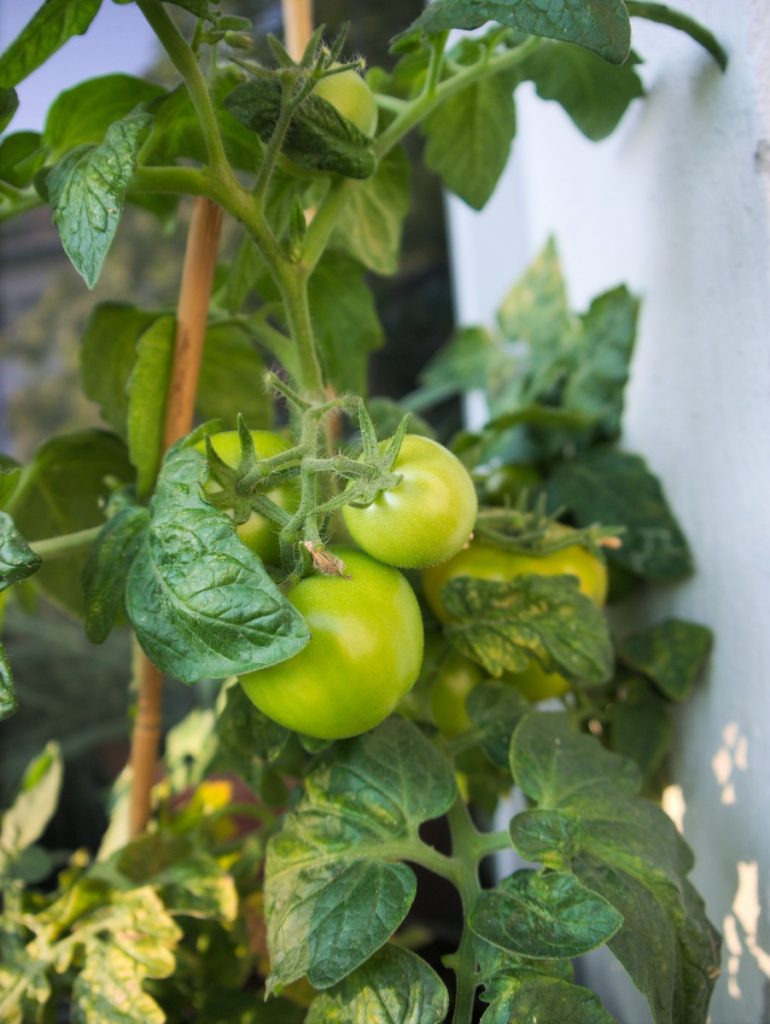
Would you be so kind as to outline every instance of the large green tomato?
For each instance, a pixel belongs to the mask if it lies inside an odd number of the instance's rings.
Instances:
[[[449,651],[444,657],[438,670],[430,692],[430,704],[434,719],[441,733],[451,738],[471,728],[471,723],[465,706],[466,698],[471,691],[484,677],[483,671],[478,665],[454,651]]]
[[[313,575],[302,580],[286,595],[307,622],[312,637],[307,646],[294,657],[277,665],[241,676],[240,682],[248,696],[263,713],[291,730],[322,739],[340,739],[366,732],[387,717],[418,678],[423,654],[423,627],[418,602],[407,580],[396,569],[380,564],[354,548],[339,547],[331,550],[344,562],[345,576]]]
[[[527,574],[558,575],[572,575],[578,578],[581,591],[598,605],[603,607],[607,592],[607,571],[603,562],[581,545],[574,545],[540,557],[516,554],[481,542],[473,542],[448,562],[426,569],[422,576],[423,588],[427,602],[440,621],[447,622],[450,617],[443,606],[442,593],[444,585],[451,579],[462,576],[469,576],[485,580],[507,582],[518,576]],[[557,523],[553,530],[560,533],[569,528]]]
[[[280,557],[280,546],[277,526],[254,511],[247,521],[237,526],[238,537],[267,564],[276,564]],[[229,466],[237,468],[241,451],[238,431],[224,431],[210,435],[211,443],[217,455]],[[269,458],[291,448],[291,442],[280,435],[269,431],[250,431],[257,459]],[[267,496],[288,513],[294,513],[299,506],[300,494],[298,481],[291,481],[269,492]],[[215,481],[209,480],[205,486],[207,493],[214,493],[221,488]],[[201,441],[194,447],[205,454],[205,442]]]
[[[365,135],[373,136],[376,130],[378,121],[378,110],[374,95],[366,82],[356,70],[352,69],[320,79],[314,90],[315,94],[327,101],[345,118],[350,121]],[[339,67],[339,63],[332,66]]]
[[[343,516],[350,535],[363,550],[381,561],[403,568],[419,568],[435,565],[451,558],[468,542],[477,514],[477,499],[472,480],[461,462],[445,447],[423,436],[406,434],[392,471],[402,477],[397,486],[382,491],[371,504],[363,508],[344,506]]]

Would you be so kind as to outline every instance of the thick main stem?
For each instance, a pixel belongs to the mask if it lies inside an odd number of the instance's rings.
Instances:
[[[207,198],[197,198],[194,203],[185,256],[178,303],[175,348],[167,401],[163,448],[169,447],[190,431],[193,421],[196,395],[222,220],[222,209]],[[137,712],[132,735],[130,759],[132,777],[129,816],[129,836],[133,837],[144,831],[149,817],[152,789],[161,733],[162,711],[162,673],[141,650],[135,660],[136,674],[139,690]]]

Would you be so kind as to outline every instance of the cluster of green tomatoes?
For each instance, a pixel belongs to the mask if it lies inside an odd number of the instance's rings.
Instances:
[[[245,693],[265,715],[293,731],[321,739],[341,739],[368,731],[392,713],[420,676],[424,652],[423,612],[412,585],[401,570],[409,570],[426,604],[439,623],[451,620],[441,596],[444,585],[460,575],[504,582],[524,574],[571,574],[578,578],[582,592],[601,606],[607,597],[607,574],[604,562],[578,543],[540,557],[513,553],[472,538],[479,505],[473,480],[460,460],[443,445],[420,435],[406,434],[392,469],[398,481],[365,506],[345,505],[342,511],[347,543],[330,546],[332,572],[316,572],[294,584],[286,596],[307,621],[311,637],[305,648],[289,660],[239,677]],[[464,708],[466,695],[485,675],[480,667],[457,653],[446,651],[432,683],[430,703],[436,726],[450,737],[470,726]],[[269,566],[280,561],[278,528],[256,512],[236,529],[241,540]],[[525,671],[503,677],[532,701],[558,695],[569,687],[558,673],[547,673],[533,660]],[[251,430],[256,458],[267,459],[289,449],[291,443],[278,433]],[[236,468],[241,453],[238,431],[225,431],[210,437],[215,453],[227,464]],[[292,479],[267,495],[290,515],[300,505],[299,485]],[[568,531],[569,527],[554,523],[553,531]]]

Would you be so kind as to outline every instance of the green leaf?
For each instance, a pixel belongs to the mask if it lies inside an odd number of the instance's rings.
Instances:
[[[41,559],[29,546],[17,529],[12,518],[5,513],[0,513],[0,591],[5,589],[35,573],[41,566]]]
[[[516,128],[516,122],[513,90],[519,78],[517,73],[500,73],[482,77],[452,96],[424,121],[423,127],[427,140],[424,157],[427,166],[440,176],[444,185],[476,210],[482,209],[491,196],[507,162]]]
[[[635,70],[640,61],[633,51],[622,67],[613,66],[584,48],[567,43],[543,42],[525,61],[519,70],[521,77],[533,81],[539,98],[559,103],[578,129],[590,140],[599,141],[612,134],[633,99],[645,96],[644,85]]]
[[[11,88],[0,87],[0,132],[3,132],[11,121],[18,107],[18,97],[15,90]]]
[[[73,265],[91,288],[95,285],[118,225],[127,189],[135,168],[139,149],[149,130],[151,119],[150,115],[140,112],[128,116],[110,126],[100,146],[81,146],[69,152],[49,173],[46,180],[55,223],[59,230],[63,246]]]
[[[181,85],[176,89],[152,105],[153,124],[148,138],[143,147],[143,156],[148,163],[172,163],[179,158],[189,158],[205,164],[208,160],[207,151],[198,118],[186,87]],[[209,88],[225,150],[232,164],[239,169],[254,172],[261,161],[262,146],[257,136],[232,116],[224,105],[225,97],[236,87],[247,79],[246,73],[234,65],[219,70],[211,82]]]
[[[25,188],[31,183],[38,170],[42,167],[45,160],[45,153],[40,144],[41,136],[37,132],[23,131],[6,136],[0,143],[0,179],[18,188]]]
[[[196,402],[198,411],[204,419],[221,419],[227,423],[235,423],[238,412],[242,415],[251,429],[268,429],[272,423],[272,402],[263,385],[264,362],[245,329],[233,324],[213,324],[207,328]]]
[[[306,1024],[365,1024],[438,1024],[445,1020],[449,1006],[448,993],[442,981],[427,963],[414,953],[390,944],[384,947],[329,992],[314,1000],[306,1020]]]
[[[568,409],[577,411],[595,421],[597,434],[604,439],[613,440],[619,435],[623,410],[623,398],[635,341],[639,302],[624,286],[620,286],[593,299],[588,312],[581,318],[583,329],[576,354],[576,365],[567,382],[564,394],[564,404]]]
[[[628,55],[630,42],[630,25],[626,9],[621,0],[553,0],[546,4],[539,0],[436,0],[415,20],[404,35],[420,30],[429,33],[437,33],[453,29],[475,29],[491,20],[524,33],[576,43],[597,53],[611,63],[622,64]]]
[[[0,87],[15,86],[44,62],[73,36],[85,33],[101,5],[100,0],[46,0],[19,35],[0,57]]]
[[[580,593],[575,577],[560,576],[524,575],[507,582],[496,582],[468,577],[457,577],[443,587],[442,598],[452,621],[444,628],[448,639],[460,652],[481,664],[492,676],[499,677],[504,672],[522,672],[534,656],[546,671],[560,671],[579,683],[589,685],[603,683],[611,675],[612,651],[606,620],[591,600]]]
[[[0,461],[0,508],[4,507],[14,494],[21,478],[21,467],[14,465],[12,460],[9,459],[7,463]],[[4,460],[5,456],[0,456],[0,460]]]
[[[156,320],[146,329],[137,342],[136,360],[127,383],[128,402],[127,421],[127,436],[130,460],[137,470],[137,491],[140,497],[147,495],[153,488],[162,458],[166,406],[173,359],[176,328],[176,318],[170,315]]]
[[[584,887],[571,874],[552,872],[544,874],[531,870],[521,870],[504,879],[494,890],[481,893],[470,917],[470,927],[481,938],[518,956],[540,958],[569,958],[582,955],[604,944],[622,926],[622,918],[615,908],[604,899]]]
[[[371,150],[371,139],[340,114],[333,105],[312,92],[304,101],[291,120],[282,147],[283,152],[298,166],[308,170],[331,171],[353,178],[368,178],[375,171],[375,160]],[[253,79],[235,88],[226,98],[225,107],[233,116],[267,143],[272,136],[280,115],[282,90],[281,84],[275,76]]]
[[[215,15],[212,11],[210,5],[209,0],[169,0],[167,1],[186,10],[197,17],[205,18],[209,20],[215,20]],[[213,0],[217,4],[219,0]],[[120,0],[120,2],[125,2],[125,0]]]
[[[351,189],[342,208],[332,235],[332,244],[347,251],[359,262],[375,273],[386,276],[394,274],[398,268],[403,221],[409,209],[411,196],[410,165],[402,147],[395,147],[381,160],[374,175]]]
[[[339,393],[351,391],[361,394],[366,392],[366,373],[370,353],[383,345],[383,331],[377,313],[373,295],[365,281],[364,268],[354,260],[342,253],[330,251],[324,254],[310,279],[308,295],[311,315],[327,379]]]
[[[87,397],[99,404],[102,417],[122,437],[126,438],[129,402],[126,387],[137,357],[136,346],[140,337],[159,317],[158,313],[145,311],[127,303],[109,302],[96,305],[89,318],[82,341],[80,364],[81,384]]]
[[[262,668],[290,658],[305,646],[310,638],[304,620],[273,583],[258,557],[239,541],[232,519],[204,500],[201,487],[209,472],[205,458],[193,449],[178,448],[168,453],[151,504],[151,523],[134,560],[127,584],[126,610],[145,651],[163,671],[190,684],[204,678],[221,678]]]
[[[666,582],[682,579],[692,572],[692,557],[684,535],[668,504],[659,481],[649,470],[641,457],[612,449],[600,447],[556,466],[547,484],[549,503],[552,508],[565,507],[573,514],[578,526],[586,527],[597,521],[625,526],[621,548],[609,552],[609,559],[645,578]]]
[[[85,961],[72,987],[73,1020],[79,1024],[163,1024],[167,1017],[159,1005],[143,988],[145,978],[165,978],[172,974],[176,964],[174,950],[182,934],[153,889],[147,886],[124,893],[112,903],[81,919],[74,935],[82,939]]]
[[[664,4],[645,2],[638,0],[625,0],[629,15],[639,17],[672,27],[684,32],[706,49],[714,59],[723,72],[727,69],[728,57],[725,50],[713,34],[701,24],[685,13],[671,8]]]
[[[56,162],[70,150],[84,144],[100,144],[111,125],[130,114],[140,104],[145,104],[165,94],[160,86],[126,74],[110,74],[88,80],[61,93],[49,108],[42,137],[45,147],[50,151],[49,162]]]
[[[586,886],[609,901],[623,916],[623,925],[608,944],[648,1000],[655,1024],[702,1024],[719,962],[719,938],[705,915],[702,902],[685,877],[693,865],[692,854],[671,821],[657,805],[635,797],[642,775],[633,763],[607,751],[593,738],[572,732],[567,714],[534,714],[523,720],[514,734],[510,759],[515,781],[539,807],[516,816],[511,823],[512,841],[521,854],[570,871]]]
[[[487,330],[477,327],[460,328],[419,374],[420,387],[403,401],[410,409],[423,409],[470,389],[477,388],[486,390],[490,371],[499,355],[499,346]]]
[[[104,478],[111,477],[128,484],[133,478],[124,443],[114,435],[93,428],[51,438],[38,451],[29,466],[25,468],[22,488],[15,497],[14,519],[20,531],[30,541],[53,537],[104,524],[102,505],[110,493]],[[84,602],[80,578],[86,555],[79,553],[45,562],[35,579],[51,598],[79,617],[84,614]]]
[[[0,826],[0,873],[5,872],[7,864],[41,837],[57,807],[63,772],[61,753],[57,744],[50,741],[42,753],[29,764],[26,770],[13,805],[3,814]]]
[[[713,641],[713,634],[707,627],[684,620],[670,619],[658,625],[627,637],[620,646],[619,655],[624,662],[653,681],[660,691],[670,700],[681,702],[689,696],[709,656]]]
[[[233,772],[246,782],[255,793],[260,793],[266,767],[278,757],[285,746],[289,736],[288,730],[269,719],[257,709],[236,682],[226,686],[221,693],[218,703],[215,730],[217,741],[217,750],[212,770]]]
[[[615,1024],[615,1019],[602,1006],[597,996],[589,990],[557,978],[539,975],[517,978],[506,978],[497,985],[495,999],[482,1016],[480,1024],[540,1024],[544,1022],[564,1021],[570,1024]]]
[[[0,642],[0,722],[14,714],[18,707],[13,676],[3,645]]]
[[[283,829],[268,842],[265,889],[269,945],[272,959],[271,987],[289,984],[306,974],[314,988],[328,988],[352,972],[384,944],[405,917],[415,894],[416,882],[411,868],[395,861],[418,842],[419,825],[446,812],[456,797],[456,784],[450,766],[415,726],[401,719],[390,719],[373,731],[355,739],[337,743],[321,756],[305,780],[305,795],[295,810],[286,816]]]
[[[530,710],[531,704],[511,685],[490,681],[485,681],[473,688],[466,700],[466,709],[473,726],[480,731],[479,741],[484,751],[493,763],[503,767],[508,767],[510,742],[513,731],[520,720]]]
[[[608,740],[612,749],[634,760],[640,768],[646,781],[651,779],[667,753],[672,739],[672,728],[666,703],[655,691],[651,684],[640,678],[623,679],[609,710],[609,729]]]
[[[127,577],[145,530],[149,522],[149,513],[144,507],[130,505],[123,508],[108,521],[92,548],[82,574],[86,608],[85,627],[87,636],[92,643],[101,643],[106,640],[123,605]]]

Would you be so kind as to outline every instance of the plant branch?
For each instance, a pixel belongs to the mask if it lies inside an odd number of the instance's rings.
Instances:
[[[452,856],[459,866],[457,885],[461,896],[464,924],[455,970],[457,982],[455,996],[455,1003],[452,1024],[471,1024],[473,1017],[475,994],[477,986],[475,943],[467,922],[474,908],[481,890],[478,878],[478,863],[479,857],[478,844],[479,834],[476,830],[464,801],[459,796],[447,814],[452,840]]]
[[[95,541],[102,529],[101,525],[72,533],[30,542],[29,547],[45,561],[49,561],[73,553],[89,546]]]

